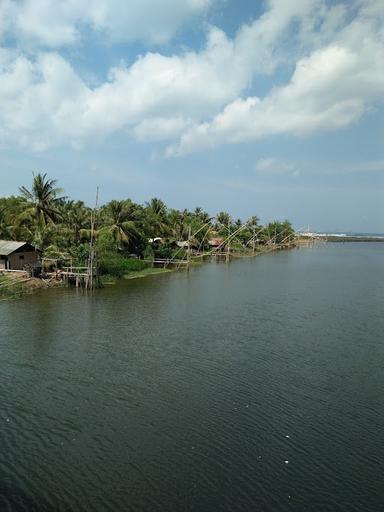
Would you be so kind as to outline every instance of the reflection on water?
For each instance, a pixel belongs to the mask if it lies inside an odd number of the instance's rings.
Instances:
[[[384,282],[383,259],[384,244],[328,244],[233,262],[229,266],[209,263],[189,272],[123,282],[92,294],[69,289],[51,290],[0,306],[1,350],[0,396],[0,510],[23,511],[257,511],[380,511],[383,503],[382,477],[384,452],[382,440],[384,372],[383,317]]]

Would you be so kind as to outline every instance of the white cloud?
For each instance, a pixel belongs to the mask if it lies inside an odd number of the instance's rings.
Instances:
[[[172,139],[180,135],[188,126],[190,123],[181,117],[175,117],[161,118],[157,118],[145,119],[136,126],[133,131],[136,137],[140,141],[159,141]]]
[[[98,87],[91,88],[81,80],[67,61],[57,53],[40,53],[36,59],[27,58],[22,54],[13,53],[13,58],[4,58],[0,70],[0,143],[17,140],[24,145],[30,145],[35,148],[42,148],[65,141],[74,144],[80,144],[85,140],[98,136],[102,137],[120,131],[135,129],[134,133],[140,140],[172,138],[190,125],[212,115],[239,94],[251,76],[247,69],[239,67],[236,73],[229,75],[227,71],[234,61],[233,44],[222,31],[213,28],[209,31],[206,47],[199,52],[188,52],[180,56],[167,57],[157,53],[149,53],[139,58],[129,67],[123,64],[111,70],[107,81]]]
[[[257,160],[255,166],[256,175],[290,175],[295,177],[299,175],[304,171],[311,174],[318,175],[361,174],[372,173],[384,173],[384,160],[353,161],[348,163],[344,161],[320,160],[299,160],[297,161],[287,160],[275,157],[268,157]]]
[[[75,3],[71,1],[67,2],[61,2],[57,0],[2,0],[0,7],[0,36],[10,36],[16,39],[18,43],[29,42],[34,41],[45,46],[54,47],[66,44],[73,44],[79,36],[75,21],[79,11],[75,7]]]
[[[42,51],[28,58],[22,50],[0,50],[0,143],[3,147],[17,144],[39,150],[62,143],[77,146],[118,133],[125,133],[142,141],[171,141],[165,154],[172,156],[196,151],[226,143],[234,143],[282,134],[301,136],[319,131],[334,130],[357,121],[384,93],[384,49],[382,24],[373,0],[355,0],[361,11],[347,11],[344,3],[327,7],[325,0],[269,0],[267,11],[250,25],[243,26],[232,40],[219,28],[211,27],[208,32],[206,46],[199,51],[188,51],[178,55],[165,56],[158,53],[147,53],[128,66],[123,63],[110,71],[108,79],[98,87],[92,87],[79,77],[69,62],[57,53]],[[0,5],[0,19],[12,19],[13,30],[20,29],[20,38],[34,38],[47,45],[54,46],[75,42],[81,35],[80,13],[84,13],[84,3],[68,0],[59,2],[49,22],[47,17],[56,1],[40,0],[4,0]],[[86,20],[96,30],[119,33],[118,23],[123,22],[128,12],[122,4],[131,6],[133,19],[146,8],[149,19],[157,13],[154,0],[121,2],[121,10],[110,7],[119,0],[90,0]],[[287,85],[273,88],[263,97],[247,96],[248,85],[259,75],[272,73],[284,59],[295,68]],[[213,0],[167,0],[162,5],[166,13],[174,4],[174,28],[159,17],[164,37],[169,37],[184,15],[202,12]],[[129,27],[124,25],[129,37],[136,37]],[[0,31],[9,30],[9,22],[0,26]],[[111,21],[115,12],[120,14],[120,20]],[[291,23],[295,24],[295,38]]]
[[[203,14],[215,0],[132,0],[90,0],[86,2],[77,0],[1,0],[0,9],[0,36],[9,34],[16,38],[20,44],[35,44],[53,48],[75,43],[81,38],[82,29],[86,27],[96,32],[110,40],[119,41],[141,40],[156,44],[167,42],[185,22],[197,15]]]
[[[384,47],[382,43],[372,39],[368,33],[360,45],[359,51],[335,44],[314,52],[309,57],[299,60],[289,84],[272,90],[264,99],[253,97],[238,99],[226,106],[222,112],[214,117],[212,121],[196,125],[183,134],[179,143],[168,148],[167,155],[172,156],[211,147],[223,143],[234,143],[242,141],[253,140],[272,135],[285,134],[303,136],[314,132],[334,130],[351,124],[359,119],[372,103],[383,98],[384,84]]]
[[[297,164],[272,157],[259,159],[256,163],[255,169],[257,173],[266,174],[291,174],[297,176],[300,172],[298,168]]]

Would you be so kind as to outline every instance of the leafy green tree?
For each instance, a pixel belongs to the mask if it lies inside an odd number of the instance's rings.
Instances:
[[[101,207],[95,214],[95,229],[96,251],[105,268],[109,260],[113,260],[115,268],[126,265],[127,254],[151,257],[185,258],[185,250],[175,246],[174,241],[191,239],[193,246],[200,250],[209,250],[209,241],[214,237],[227,238],[231,232],[231,249],[241,251],[252,246],[256,231],[258,239],[264,242],[281,244],[294,236],[294,230],[288,221],[281,222],[275,221],[262,228],[257,217],[253,215],[244,226],[239,218],[234,222],[228,213],[224,211],[218,213],[215,221],[200,207],[190,210],[168,209],[165,203],[156,197],[144,205],[137,204],[130,200],[113,200]],[[63,259],[69,255],[84,263],[88,258],[92,209],[80,201],[75,201],[59,196],[63,192],[57,185],[56,180],[49,179],[46,174],[33,175],[32,188],[20,187],[21,195],[0,199],[0,237],[5,239],[24,240],[34,244],[45,251],[45,255],[57,255]],[[164,239],[161,243],[152,244],[149,239],[159,237]]]
[[[32,187],[30,190],[23,186],[19,189],[22,196],[25,200],[26,208],[23,214],[24,218],[28,218],[38,225],[46,226],[49,224],[55,224],[56,221],[60,219],[60,213],[59,206],[60,198],[57,196],[62,192],[61,188],[56,187],[57,181],[58,180],[48,179],[46,174],[39,173],[33,177]]]
[[[116,250],[134,250],[135,244],[140,238],[142,236],[134,221],[131,217],[132,209],[131,211],[129,203],[123,201],[113,200],[104,207],[104,219],[105,224],[99,230],[99,234],[109,233],[114,241]]]
[[[263,230],[262,235],[262,239],[266,242],[277,244],[289,241],[287,240],[294,235],[294,231],[290,222],[286,220],[285,222],[274,221],[267,224]]]
[[[167,223],[170,227],[171,233],[173,238],[177,240],[187,240],[189,236],[189,230],[192,229],[192,214],[185,209],[183,211],[175,210],[171,210],[168,215],[168,221]]]
[[[228,226],[230,222],[230,215],[226,212],[219,212],[216,217],[218,223],[222,226]]]
[[[171,231],[169,225],[167,221],[167,208],[164,202],[157,198],[153,198],[147,203],[144,214],[144,221],[145,231],[147,235],[151,238],[166,236],[170,235]]]
[[[252,216],[248,219],[247,224],[252,228],[259,228],[259,218],[256,216]]]
[[[85,206],[85,204],[81,201],[75,201],[71,200],[69,201],[62,201],[60,208],[60,213],[61,223],[59,227],[62,232],[65,232],[71,244],[77,245],[83,240],[89,239],[89,234],[91,223],[91,209]]]
[[[6,238],[9,236],[9,232],[8,217],[7,212],[4,206],[0,206],[0,238]]]

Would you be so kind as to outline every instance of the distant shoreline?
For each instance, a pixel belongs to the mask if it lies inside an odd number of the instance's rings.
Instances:
[[[366,236],[344,236],[324,235],[318,236],[324,239],[328,242],[336,242],[340,243],[347,242],[384,242],[384,237]]]
[[[380,235],[371,235],[337,234],[315,233],[301,233],[301,238],[305,240],[306,239],[315,239],[330,242],[344,243],[345,242],[384,242],[384,236]]]

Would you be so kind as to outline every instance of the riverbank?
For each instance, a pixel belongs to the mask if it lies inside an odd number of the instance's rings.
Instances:
[[[329,235],[322,237],[328,242],[335,242],[339,243],[350,242],[384,242],[384,237],[364,236],[337,236]]]
[[[60,286],[63,284],[55,279],[42,279],[29,277],[28,274],[20,273],[7,273],[6,275],[2,274],[0,276],[0,300],[10,300],[18,298],[24,295],[32,293],[38,290]]]
[[[10,273],[5,274],[0,274],[0,300],[10,300],[19,298],[23,296],[37,291],[54,287],[60,287],[64,285],[64,282],[56,277],[52,277],[47,279],[39,278],[30,278],[27,273]],[[121,279],[127,280],[138,279],[161,274],[171,273],[173,271],[168,268],[160,268],[148,267],[143,269],[129,272],[121,276],[103,275],[100,280],[102,286],[114,285]]]
[[[120,277],[108,275],[101,276],[101,283],[103,286],[112,285],[116,284],[119,279],[123,279],[127,280],[144,278],[150,276],[168,273],[172,272],[172,270],[167,268],[161,268],[149,267],[144,269],[127,273]]]
[[[101,287],[115,285],[120,279],[127,280],[139,279],[151,276],[169,273],[182,269],[185,270],[190,266],[200,265],[208,259],[223,259],[227,261],[240,258],[252,258],[260,255],[295,247],[295,244],[278,244],[268,246],[258,247],[253,251],[248,251],[238,252],[234,251],[229,254],[225,253],[216,254],[212,253],[204,256],[192,256],[187,266],[186,261],[172,260],[168,260],[176,265],[172,266],[164,262],[164,266],[150,266],[142,260],[134,259],[113,259],[107,262],[103,261],[101,267],[106,273],[100,274],[100,283]],[[0,300],[14,299],[41,289],[63,286],[65,282],[63,275],[60,271],[53,272],[45,274],[45,278],[30,278],[28,272],[10,272],[0,276]]]
[[[384,242],[384,236],[377,234],[337,234],[315,233],[301,233],[297,239],[297,243],[301,244],[308,243],[312,243],[313,241],[334,242],[340,243],[349,242]]]

